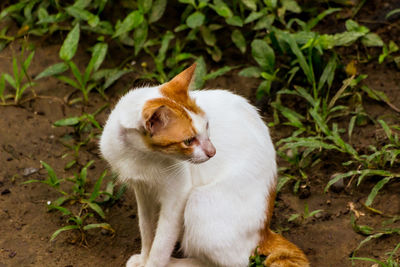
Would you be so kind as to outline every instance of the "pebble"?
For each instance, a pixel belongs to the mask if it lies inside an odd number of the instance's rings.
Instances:
[[[25,168],[23,171],[22,175],[25,177],[29,176],[39,171],[39,169],[37,168],[31,167],[27,167],[29,168]]]
[[[345,187],[343,179],[341,179],[335,182],[335,183],[330,186],[332,187],[330,187],[333,192],[337,193],[341,192],[344,188]],[[335,178],[338,175],[340,175],[340,173],[336,173],[331,176],[331,180]]]
[[[10,193],[12,192],[8,189],[4,189],[1,193],[1,195],[5,195]]]
[[[16,256],[16,252],[15,251],[11,251],[8,256],[10,257],[8,258],[14,258]]]
[[[308,198],[311,194],[310,188],[309,186],[304,184],[305,185],[301,185],[299,189],[299,197],[300,199],[304,199]]]

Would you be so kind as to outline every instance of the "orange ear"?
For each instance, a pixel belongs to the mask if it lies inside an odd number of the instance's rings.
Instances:
[[[170,81],[163,86],[163,90],[166,95],[186,95],[192,80],[193,80],[194,74],[196,67],[196,62],[189,67],[177,75]]]
[[[154,108],[145,110],[144,114],[143,115],[145,122],[145,129],[149,132],[151,136],[158,133],[167,126],[173,112],[167,107],[165,106],[161,106]]]

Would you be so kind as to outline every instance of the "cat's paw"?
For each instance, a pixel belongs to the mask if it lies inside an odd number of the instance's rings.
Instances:
[[[145,263],[141,254],[135,254],[130,257],[126,264],[126,267],[144,267],[145,265]]]

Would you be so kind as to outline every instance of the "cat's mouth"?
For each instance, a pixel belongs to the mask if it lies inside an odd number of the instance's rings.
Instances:
[[[189,159],[189,162],[195,164],[200,164],[205,162],[209,160],[211,157],[206,157],[208,158],[196,159]]]

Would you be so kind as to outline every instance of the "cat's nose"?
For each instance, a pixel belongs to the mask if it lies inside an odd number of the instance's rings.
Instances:
[[[209,139],[204,142],[204,146],[203,148],[205,153],[209,158],[213,157],[216,153],[216,150],[214,146]]]

